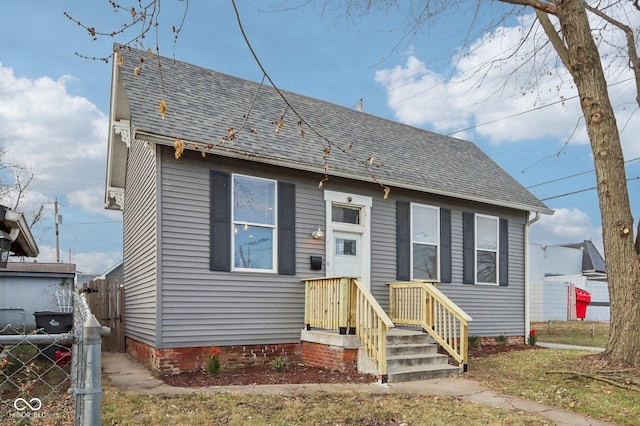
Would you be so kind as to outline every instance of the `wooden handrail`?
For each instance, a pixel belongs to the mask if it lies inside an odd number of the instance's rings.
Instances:
[[[382,376],[387,374],[387,362],[386,353],[387,333],[394,325],[377,301],[359,279],[348,277],[326,277],[318,278],[304,279],[305,285],[305,328],[317,328],[338,330],[340,334],[355,333],[359,339],[370,357],[375,361],[378,374]]]
[[[422,327],[461,365],[466,369],[468,362],[468,323],[473,319],[446,296],[436,288],[435,283],[426,281],[420,282],[390,282],[390,316],[393,322],[397,324]]]

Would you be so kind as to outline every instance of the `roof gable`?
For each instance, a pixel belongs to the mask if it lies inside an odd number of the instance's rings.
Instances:
[[[162,85],[158,64],[144,52],[124,48],[117,54],[123,57],[122,65],[114,67],[112,98],[112,117],[123,118],[121,99],[124,92],[134,138],[170,145],[178,138],[185,142],[185,149],[204,148],[214,154],[248,159],[259,162],[366,181],[376,180],[381,184],[529,211],[552,213],[547,207],[494,162],[473,143],[441,135],[291,92],[282,91],[290,104],[322,137],[303,125],[272,87],[234,77],[167,58],[161,58]],[[230,128],[241,129],[234,141],[222,141]],[[162,119],[158,107],[162,98],[167,104],[166,118]],[[134,75],[134,67],[140,67],[139,76]],[[370,166],[368,161],[371,157],[377,166]],[[325,148],[330,148],[330,155],[325,158]],[[281,117],[284,127],[278,127]]]
[[[589,272],[602,274],[606,274],[605,260],[591,240],[585,240],[581,243],[567,244],[561,246],[579,249],[583,250],[582,263],[582,270],[584,273]]]

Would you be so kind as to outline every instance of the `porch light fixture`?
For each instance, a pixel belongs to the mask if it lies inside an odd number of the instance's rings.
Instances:
[[[325,237],[325,233],[319,225],[315,231],[311,234],[314,239],[320,239]]]
[[[0,230],[0,268],[6,268],[7,266],[8,258],[10,254],[11,244],[12,246],[13,241],[8,233]]]

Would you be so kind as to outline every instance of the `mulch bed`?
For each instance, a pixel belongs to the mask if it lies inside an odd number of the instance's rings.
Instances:
[[[344,372],[332,371],[300,364],[289,364],[285,372],[276,372],[268,365],[246,367],[233,370],[223,370],[216,376],[211,376],[206,371],[194,372],[187,372],[176,375],[159,377],[163,382],[171,386],[184,387],[219,386],[242,385],[287,384],[332,383],[370,383],[376,381],[376,376],[363,374],[353,371]]]
[[[177,387],[198,387],[244,385],[332,383],[372,383],[378,379],[374,376],[351,371],[344,372],[327,370],[320,368],[291,363],[284,372],[273,371],[270,365],[252,366],[231,370],[223,370],[216,376],[211,376],[204,371],[194,372],[187,372],[179,374],[159,377],[165,384]],[[539,347],[527,345],[490,345],[469,349],[469,357],[478,358],[504,352],[515,351],[544,349]]]

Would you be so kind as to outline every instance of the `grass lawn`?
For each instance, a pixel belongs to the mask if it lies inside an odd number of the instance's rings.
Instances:
[[[242,394],[198,394],[175,396],[150,396],[138,394],[125,394],[113,388],[105,387],[103,397],[103,425],[255,425],[372,425],[488,425],[539,425],[548,424],[542,418],[526,413],[498,409],[441,396],[407,394],[373,395],[365,393],[321,393],[303,396],[285,396]]]
[[[151,396],[140,394],[125,394],[112,387],[105,386],[103,396],[103,425],[204,425],[219,424],[242,425],[393,425],[526,425],[549,424],[547,420],[529,413],[502,410],[442,396],[407,394],[373,395],[365,393],[326,393],[296,396],[284,396],[241,394],[197,394],[174,396]],[[470,359],[469,370],[463,377],[478,381],[489,389],[577,412],[596,418],[624,425],[640,425],[640,369],[615,369],[604,365],[594,353],[569,350],[532,349],[502,353]],[[539,341],[549,341],[594,346],[605,345],[609,324],[595,323],[595,337],[591,337],[591,322],[551,322],[551,333],[548,333],[548,323],[535,324]]]
[[[593,352],[566,350],[537,349],[515,352],[511,352],[470,360],[468,378],[473,379],[494,390],[504,393],[563,408],[615,423],[629,425],[640,425],[640,369],[617,370],[603,365]],[[576,374],[580,373],[613,381],[636,390],[624,389],[602,381]]]
[[[532,323],[531,328],[536,330],[537,338],[538,342],[544,342],[568,344],[598,347],[606,347],[609,336],[609,322],[578,321],[553,321]]]

